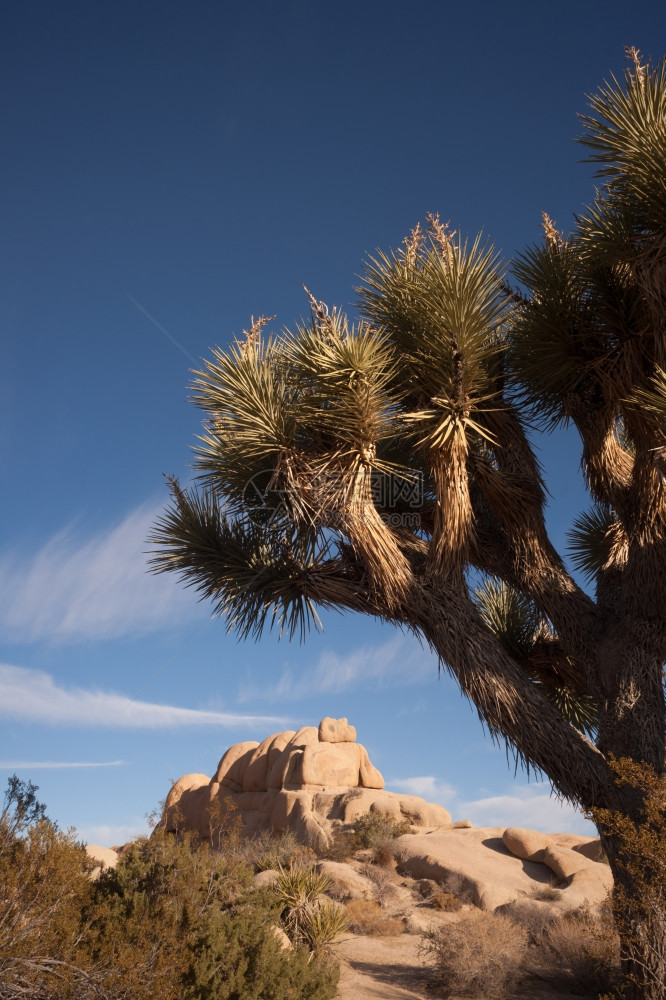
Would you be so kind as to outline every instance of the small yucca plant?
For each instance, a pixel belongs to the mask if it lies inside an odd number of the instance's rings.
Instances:
[[[324,949],[339,935],[349,929],[349,924],[344,909],[338,904],[331,900],[320,898],[302,908],[299,929],[301,935],[312,951],[318,951]]]
[[[282,918],[288,933],[295,940],[308,940],[312,935],[316,935],[316,924],[330,922],[332,917],[323,915],[320,919],[315,916],[315,912],[322,903],[321,897],[332,888],[331,878],[320,873],[312,866],[297,865],[287,869],[279,865],[277,869],[278,876],[274,884],[274,889],[282,906]]]

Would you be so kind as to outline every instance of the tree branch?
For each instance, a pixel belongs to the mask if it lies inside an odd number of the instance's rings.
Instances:
[[[523,760],[546,773],[560,794],[589,808],[607,800],[611,774],[605,759],[592,743],[569,723],[503,648],[481,619],[473,603],[450,588],[434,596],[423,593],[414,599],[421,607],[412,609],[423,635],[457,679],[464,693],[470,698],[493,735],[506,737]]]

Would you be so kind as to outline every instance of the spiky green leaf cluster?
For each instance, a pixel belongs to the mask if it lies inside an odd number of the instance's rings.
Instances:
[[[639,52],[628,50],[634,66],[625,73],[624,85],[613,76],[590,100],[591,113],[580,116],[586,132],[579,142],[591,150],[588,160],[599,164],[598,175],[606,178],[612,198],[635,215],[639,225],[647,231],[657,228],[663,229],[666,224],[666,61],[655,67],[641,64]]]
[[[594,580],[608,561],[611,553],[612,542],[611,531],[616,519],[611,509],[602,505],[596,505],[577,517],[568,533],[569,548],[575,567],[590,580]]]
[[[487,577],[474,593],[476,603],[483,619],[489,628],[516,662],[521,665],[535,683],[539,685],[548,698],[574,727],[587,734],[594,733],[597,723],[597,707],[593,697],[557,679],[557,674],[545,669],[540,647],[551,653],[555,640],[549,625],[537,609],[532,599],[503,582]]]
[[[427,530],[428,512],[435,500],[426,451],[444,446],[454,430],[479,440],[490,436],[483,419],[495,396],[502,347],[500,330],[505,304],[496,254],[478,239],[470,246],[458,240],[422,248],[417,265],[407,274],[396,256],[385,268],[369,264],[366,306],[369,320],[352,326],[343,315],[314,301],[311,321],[264,340],[252,334],[226,351],[217,349],[193,379],[193,400],[207,415],[195,463],[202,491],[174,486],[172,506],[158,523],[153,538],[161,550],[153,563],[158,571],[176,570],[224,615],[239,634],[258,636],[265,624],[277,622],[291,634],[317,621],[314,600],[328,601],[316,582],[336,538],[346,545],[338,514],[355,501],[355,478],[371,472],[373,503],[383,517],[411,513],[413,530]],[[383,300],[390,313],[402,277],[411,291],[399,322],[390,324],[373,304]]]
[[[497,636],[510,654],[519,660],[526,661],[533,646],[535,638],[543,619],[529,598],[502,582],[489,577],[473,592],[483,619],[492,632]]]
[[[539,423],[549,428],[565,421],[581,422],[587,413],[607,407],[621,419],[630,417],[626,401],[647,388],[664,356],[660,330],[655,327],[654,304],[659,300],[666,249],[663,236],[666,217],[666,62],[654,69],[639,66],[627,73],[624,87],[614,78],[589,100],[592,114],[580,116],[586,131],[579,141],[593,151],[587,159],[600,164],[599,174],[608,180],[591,205],[577,217],[575,231],[565,239],[550,230],[543,244],[531,248],[517,258],[513,272],[531,294],[515,312],[510,339],[511,370],[516,393]]]
[[[152,561],[157,571],[176,571],[188,586],[193,586],[202,596],[213,600],[215,613],[227,618],[229,628],[235,630],[241,638],[258,637],[266,626],[276,625],[291,636],[297,633],[304,635],[310,625],[319,625],[319,619],[314,602],[307,591],[328,553],[327,543],[313,531],[294,532],[281,516],[257,523],[251,519],[231,519],[223,514],[217,499],[210,491],[183,491],[176,483],[171,505],[156,523],[154,537],[160,546],[160,552]]]
[[[488,437],[482,413],[492,406],[499,387],[497,381],[503,349],[502,325],[506,312],[506,295],[503,289],[499,255],[479,236],[470,244],[459,235],[441,235],[439,242],[433,237],[420,243],[411,258],[404,252],[380,253],[366,261],[358,301],[366,316],[384,330],[400,357],[399,381],[406,408],[405,420],[423,445],[439,449],[459,427]]]

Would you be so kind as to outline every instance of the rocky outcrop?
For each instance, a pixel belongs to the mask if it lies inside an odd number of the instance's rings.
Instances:
[[[374,811],[384,812],[420,827],[439,828],[451,826],[451,815],[443,808],[418,797],[385,792],[382,775],[370,762],[366,749],[356,741],[356,729],[345,719],[323,718],[319,725],[273,734],[260,743],[253,741],[234,744],[223,755],[212,779],[203,774],[186,774],[174,784],[167,798],[163,820],[167,830],[194,830],[206,839],[229,810],[237,811],[242,821],[242,834],[249,836],[267,830],[276,833],[292,830],[301,842],[321,852],[329,846],[336,831],[352,825],[360,815]]]
[[[529,861],[541,863],[549,869],[561,885],[563,894],[571,905],[580,905],[584,902],[595,904],[603,901],[612,887],[612,876],[599,838],[592,839],[574,834],[546,834],[523,828],[508,828],[502,835],[503,844],[515,857]]]
[[[520,828],[470,828],[405,835],[396,840],[396,853],[400,858],[399,870],[415,878],[433,880],[455,894],[484,910],[496,910],[524,898],[538,900],[543,891],[549,889],[555,875],[559,892],[549,904],[556,912],[574,909],[586,902],[594,907],[604,901],[613,884],[609,865],[590,860],[587,854],[596,852],[595,841],[576,835],[550,835]]]
[[[114,849],[92,844],[86,844],[85,849],[88,858],[95,864],[90,873],[90,878],[96,880],[105,868],[115,868],[119,859],[119,855]]]
[[[503,843],[512,854],[521,859],[544,863],[560,879],[566,879],[590,865],[596,870],[598,863],[605,862],[605,855],[599,838],[591,839],[580,835],[570,834],[545,834],[529,829],[514,827],[505,830],[502,836]]]

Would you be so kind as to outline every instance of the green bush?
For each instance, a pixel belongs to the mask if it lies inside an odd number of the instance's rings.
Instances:
[[[120,859],[115,869],[105,869],[94,883],[89,876],[91,865],[82,846],[50,822],[35,797],[36,786],[11,780],[0,823],[0,998],[29,997],[33,1000],[279,1000],[329,1000],[336,993],[337,969],[304,946],[282,951],[272,929],[280,920],[280,906],[273,891],[255,889],[252,868],[236,855],[212,850],[209,844],[197,845],[188,833],[176,837],[158,828],[149,839],[137,841]]]
[[[339,971],[324,957],[312,956],[307,947],[297,947],[292,950],[284,950],[271,930],[271,923],[259,923],[255,907],[246,905],[233,912],[210,910],[199,924],[193,937],[188,968],[183,978],[182,1000],[297,1000],[330,1000],[336,993]]]
[[[87,874],[91,867],[83,848],[70,833],[64,833],[46,818],[44,806],[36,800],[37,787],[28,782],[22,782],[14,775],[9,780],[0,820],[0,996],[40,995],[34,992],[40,981],[50,980],[53,998],[73,994],[85,995],[84,974],[74,965],[76,944],[80,934],[82,912],[93,896],[93,886]]]
[[[357,849],[364,848],[376,849],[402,835],[411,832],[411,826],[408,820],[397,820],[392,816],[386,813],[378,811],[371,811],[359,817],[355,823],[353,836]]]

